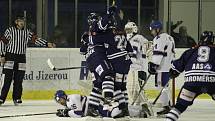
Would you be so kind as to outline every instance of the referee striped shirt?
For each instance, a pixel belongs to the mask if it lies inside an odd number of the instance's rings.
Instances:
[[[38,46],[47,46],[47,41],[43,39],[39,38],[35,35],[28,29],[19,29],[15,27],[9,27],[5,32],[3,37],[1,38],[0,45],[0,54],[3,55],[6,53],[19,54],[26,54],[26,50],[28,42],[31,41],[37,45]]]

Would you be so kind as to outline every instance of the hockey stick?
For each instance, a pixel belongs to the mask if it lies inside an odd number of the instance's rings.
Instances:
[[[0,118],[4,118],[17,117],[30,116],[43,115],[56,114],[56,112],[52,112],[48,113],[40,113],[30,114],[16,115],[12,115],[4,116],[0,116]]]
[[[112,6],[115,6],[115,0],[112,1]]]
[[[66,70],[75,69],[86,68],[86,66],[74,67],[58,68],[56,68],[52,63],[50,59],[49,60],[48,58],[47,63],[51,70],[52,68],[53,71]]]
[[[140,95],[142,91],[142,90],[148,81],[149,77],[150,79],[151,74],[149,74],[144,82],[141,86],[137,96],[136,97],[133,101],[131,105],[135,105],[134,104]]]
[[[163,91],[168,85],[170,83],[168,83],[163,87],[162,88],[155,100],[154,100],[152,104],[155,105],[157,101],[160,97]]]

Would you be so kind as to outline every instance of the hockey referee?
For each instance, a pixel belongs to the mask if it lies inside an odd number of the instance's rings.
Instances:
[[[28,29],[25,29],[25,19],[22,15],[18,15],[15,19],[15,23],[14,26],[7,28],[4,34],[1,38],[0,44],[1,64],[3,64],[2,78],[1,79],[2,83],[1,86],[0,105],[4,103],[6,99],[12,80],[14,81],[13,84],[13,92],[12,96],[14,104],[17,105],[22,103],[21,96],[22,98],[22,89],[23,91],[22,83],[24,78],[26,67],[26,50],[28,42],[33,42],[36,46],[52,47],[52,44],[47,42],[46,40],[39,38],[33,33]]]

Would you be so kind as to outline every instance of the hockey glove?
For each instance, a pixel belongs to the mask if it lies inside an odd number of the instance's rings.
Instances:
[[[56,115],[59,117],[69,117],[68,113],[69,111],[69,109],[58,109]]]
[[[148,65],[148,72],[153,75],[157,73],[156,71],[159,66],[160,65],[155,64],[151,62],[149,62]]]
[[[169,71],[170,78],[174,78],[178,77],[180,73],[175,70],[172,69],[172,67]]]
[[[89,36],[87,32],[83,33],[83,35],[81,37],[81,42],[85,42],[83,43],[88,42],[88,38]]]
[[[113,15],[117,13],[117,6],[110,6],[108,9],[108,13],[109,15]]]

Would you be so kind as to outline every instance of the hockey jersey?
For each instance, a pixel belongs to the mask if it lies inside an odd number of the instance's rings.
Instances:
[[[171,62],[173,61],[175,53],[175,45],[174,40],[171,36],[166,33],[162,33],[160,34],[153,39],[153,48],[152,63],[159,65],[158,70],[157,68],[157,72],[169,72],[169,70],[171,67]]]
[[[201,82],[199,83],[206,82],[215,82],[215,47],[207,46],[201,46],[193,48],[192,48],[184,52],[180,58],[172,62],[172,69],[173,69],[180,73],[184,71],[185,71],[185,82],[194,83]]]
[[[72,94],[74,95],[68,95],[67,98],[66,104],[66,108],[70,109],[70,111],[68,113],[69,116],[72,117],[81,117],[86,116],[88,105],[88,98],[86,96],[82,96],[77,94]]]
[[[113,19],[110,15],[106,14],[106,15],[102,17],[100,21],[98,22],[98,26],[101,32],[102,30],[103,32],[103,40],[107,40],[106,41],[107,55],[108,59],[113,59],[121,57],[128,57],[128,52],[132,52],[133,50],[129,41],[127,41],[125,32],[121,29],[116,27],[114,27],[116,29],[113,29],[113,27],[114,23]]]
[[[137,34],[135,35],[134,35],[130,38],[128,38],[129,43],[130,42],[133,49],[133,52],[130,54],[132,63],[131,68],[132,69],[140,71],[146,71],[143,69],[147,69],[145,67],[146,64],[147,66],[146,53],[148,46],[148,40],[141,35]]]
[[[71,94],[73,95],[68,95],[67,97],[66,108],[70,110],[68,113],[69,116],[72,117],[80,118],[81,117],[85,117],[87,113],[88,107],[88,105],[89,97],[76,94]],[[113,108],[112,111],[103,110],[103,106],[99,104],[98,111],[102,117],[110,117],[116,113],[115,110],[116,112],[118,108],[116,107]]]

